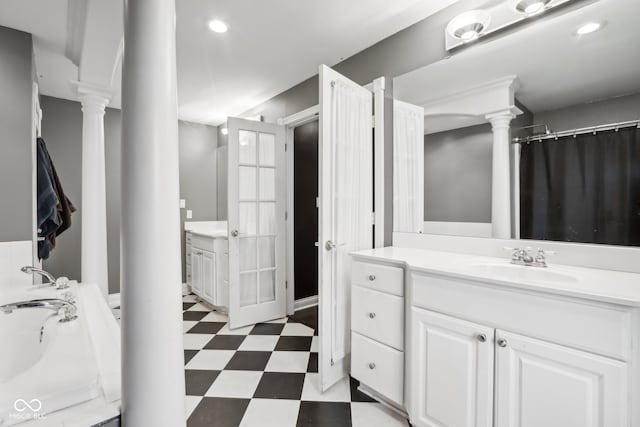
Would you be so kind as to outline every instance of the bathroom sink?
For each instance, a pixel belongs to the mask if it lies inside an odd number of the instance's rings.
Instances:
[[[550,284],[557,283],[569,283],[578,281],[573,276],[555,271],[553,269],[528,266],[496,263],[476,263],[469,266],[470,271],[497,279],[513,280],[517,280]]]

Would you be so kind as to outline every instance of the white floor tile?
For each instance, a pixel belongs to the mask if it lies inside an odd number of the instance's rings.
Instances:
[[[202,397],[200,396],[185,396],[185,414],[187,419],[188,419],[192,412],[202,399]]]
[[[274,350],[280,336],[258,335],[248,335],[245,339],[240,346],[238,350],[243,351],[272,351]]]
[[[297,323],[287,323],[284,327],[281,336],[314,336],[314,329],[310,328],[305,325]]]
[[[294,372],[303,373],[307,371],[309,356],[309,352],[295,351],[273,351],[265,369],[268,372]]]
[[[226,366],[229,361],[234,355],[235,351],[231,350],[201,350],[188,363],[185,368],[188,369],[221,370]]]
[[[192,295],[184,295],[183,298],[183,302],[188,302],[186,303],[193,302],[197,302],[197,298],[195,295],[191,294]]]
[[[249,404],[241,423],[240,427],[296,427],[300,401],[294,400],[264,399],[253,399]]]
[[[185,333],[198,323],[197,321],[183,321],[183,332]]]
[[[320,379],[318,374],[307,374],[305,377],[302,395],[302,400],[319,401],[346,402],[350,402],[350,385],[348,377],[343,379],[334,385],[322,394],[320,384]]]
[[[319,347],[319,338],[318,336],[314,336],[312,339],[311,347],[310,348],[310,352],[316,352],[317,354]]]
[[[183,334],[183,348],[186,349],[197,350],[201,350],[214,336],[213,334]]]
[[[366,403],[352,402],[351,405],[352,427],[407,427],[407,420],[396,412],[378,403]]]
[[[229,324],[225,324],[223,328],[218,331],[217,335],[248,335],[251,331],[253,329],[254,325],[252,325],[245,327],[235,329],[231,330],[229,328]]]
[[[243,371],[225,370],[220,373],[207,392],[206,396],[216,397],[237,398],[252,398],[258,385],[263,373],[262,371]]]
[[[204,311],[208,312],[212,310],[211,309],[200,303],[196,303],[187,310],[188,311]]]
[[[287,317],[283,317],[285,318],[276,319],[271,321],[265,322],[268,323],[273,323],[278,324],[287,323]]]
[[[201,321],[208,322],[228,322],[229,320],[227,315],[214,311],[212,311],[204,317]]]

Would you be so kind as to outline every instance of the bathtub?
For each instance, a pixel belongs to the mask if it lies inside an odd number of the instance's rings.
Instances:
[[[51,310],[40,308],[31,308],[16,310],[8,314],[0,312],[0,426],[4,427],[21,423],[38,424],[59,411],[97,398],[102,395],[100,371],[89,330],[87,310],[76,285],[65,291],[74,294],[78,308],[78,319],[65,323],[59,322],[60,317]],[[0,295],[0,305],[15,302],[39,298],[60,298],[62,292],[50,287],[42,287],[8,292]]]

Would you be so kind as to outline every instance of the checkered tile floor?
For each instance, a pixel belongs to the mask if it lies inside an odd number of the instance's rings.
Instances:
[[[184,296],[183,309],[187,425],[191,427],[209,426],[222,427],[240,426],[251,427],[328,426],[384,427],[407,426],[407,420],[356,390],[358,382],[347,378],[324,393],[318,389],[318,342],[313,329],[285,318],[271,322],[234,330],[229,329],[227,317],[199,303],[194,295]]]

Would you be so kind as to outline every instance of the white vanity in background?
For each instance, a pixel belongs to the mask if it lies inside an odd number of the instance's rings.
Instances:
[[[186,279],[191,291],[203,300],[216,308],[227,311],[229,303],[228,246],[227,221],[209,221],[205,222],[185,222]]]
[[[567,427],[578,426],[627,427],[640,425],[640,274],[553,264],[548,268],[511,265],[508,253],[503,257],[474,255],[432,250],[390,247],[354,253],[352,266],[351,375],[361,381],[363,390],[407,412],[413,425],[424,427],[507,427],[524,426]],[[474,239],[500,243],[495,239]]]

